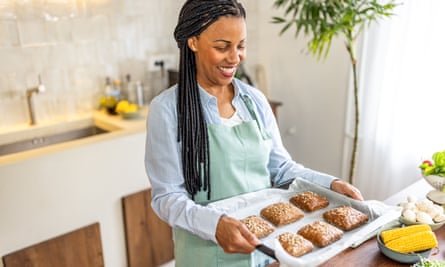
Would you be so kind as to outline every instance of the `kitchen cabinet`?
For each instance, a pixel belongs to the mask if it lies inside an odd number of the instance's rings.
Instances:
[[[173,259],[173,247],[172,230],[170,226],[158,218],[151,207],[151,189],[147,189],[124,197],[122,201],[123,205],[123,209],[126,239],[128,267],[155,267],[168,262]]]
[[[20,250],[11,253],[3,257],[3,263],[5,267],[24,267],[53,266],[76,267],[80,266],[85,267],[103,267],[104,265],[101,241],[100,228],[99,223],[95,223],[71,232],[42,242]]]

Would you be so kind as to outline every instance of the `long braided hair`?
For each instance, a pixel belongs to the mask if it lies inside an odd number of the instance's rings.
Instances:
[[[199,89],[197,81],[195,56],[192,50],[188,46],[187,40],[192,37],[198,36],[213,23],[223,16],[247,17],[245,11],[242,5],[236,0],[187,0],[180,12],[177,25],[175,29],[174,36],[180,51],[179,73],[177,102],[178,132],[178,142],[182,142],[182,166],[186,189],[193,199],[197,192],[201,190],[207,191],[207,198],[210,199],[211,190],[210,184],[209,140],[207,130],[207,125],[203,113],[199,93]]]

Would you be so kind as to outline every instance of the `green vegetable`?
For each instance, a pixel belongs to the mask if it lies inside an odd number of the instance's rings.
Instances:
[[[427,160],[423,161],[421,165],[419,167],[422,171],[422,173],[426,176],[431,175],[435,175],[445,177],[445,150],[443,151],[435,152],[432,156],[432,161]]]
[[[445,261],[433,260],[428,259],[421,257],[419,258],[421,258],[420,262],[417,263],[411,266],[412,267],[445,267]]]

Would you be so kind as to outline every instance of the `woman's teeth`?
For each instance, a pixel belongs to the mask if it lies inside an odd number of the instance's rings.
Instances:
[[[229,68],[223,67],[219,67],[219,69],[225,74],[229,74],[227,75],[233,74],[236,70],[236,68],[235,67]]]

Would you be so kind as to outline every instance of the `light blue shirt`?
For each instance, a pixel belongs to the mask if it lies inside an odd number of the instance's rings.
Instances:
[[[147,123],[145,166],[152,188],[152,207],[159,217],[173,227],[179,227],[195,234],[204,239],[216,242],[215,234],[218,221],[223,212],[200,205],[191,200],[185,188],[182,171],[181,152],[181,147],[177,140],[177,119],[176,106],[177,98],[176,94],[177,86],[173,86],[154,98],[151,103]],[[245,105],[242,96],[248,96],[252,101],[260,124],[272,138],[272,147],[268,167],[272,184],[279,185],[296,177],[300,177],[328,188],[335,177],[308,169],[292,160],[291,156],[283,146],[277,123],[266,97],[258,90],[234,78],[235,95],[232,104],[243,121],[253,121],[252,117]],[[205,118],[208,124],[222,124],[221,119],[219,115],[216,98],[200,88],[200,96]]]

